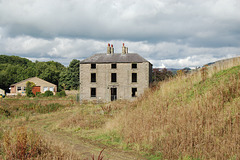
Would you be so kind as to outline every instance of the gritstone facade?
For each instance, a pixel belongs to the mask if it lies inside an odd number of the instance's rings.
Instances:
[[[106,102],[115,100],[119,99],[123,99],[132,100],[141,95],[149,86],[152,80],[152,64],[148,61],[136,53],[128,53],[128,48],[123,45],[122,49],[122,53],[114,53],[113,45],[108,44],[107,53],[100,54],[96,54],[80,62],[80,100],[97,101],[101,101]]]

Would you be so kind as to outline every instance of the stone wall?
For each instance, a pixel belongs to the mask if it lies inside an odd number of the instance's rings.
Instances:
[[[132,88],[137,88],[137,96],[141,95],[144,91],[148,87],[151,80],[151,64],[148,62],[144,62],[140,63],[137,63],[137,68],[132,70],[132,63],[117,63],[117,69],[111,69],[111,63],[96,64],[96,69],[91,69],[91,64],[80,64],[80,100],[92,100],[111,101],[111,88],[117,88],[117,99],[125,99],[132,100],[136,97],[132,97]],[[117,73],[117,82],[111,82],[111,73]],[[96,73],[96,82],[91,83],[91,73]],[[132,73],[137,73],[137,82],[132,82]],[[96,88],[96,97],[91,97],[91,88]]]

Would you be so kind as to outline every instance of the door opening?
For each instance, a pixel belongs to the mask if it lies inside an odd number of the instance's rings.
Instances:
[[[111,88],[111,101],[117,100],[117,88]]]

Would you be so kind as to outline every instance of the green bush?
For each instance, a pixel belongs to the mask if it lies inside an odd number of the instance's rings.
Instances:
[[[36,92],[36,97],[41,97],[44,96],[40,93],[42,92]]]
[[[66,95],[65,91],[59,91],[61,92],[57,92],[56,95],[58,97],[65,97]]]
[[[53,92],[48,90],[49,91],[47,91],[44,93],[43,94],[44,97],[48,97],[53,96]]]

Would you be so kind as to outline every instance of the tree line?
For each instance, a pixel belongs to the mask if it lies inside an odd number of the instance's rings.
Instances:
[[[70,63],[68,67],[66,67],[60,63],[58,62],[51,61],[45,62],[41,62],[37,61],[33,62],[25,58],[17,57],[19,56],[14,56],[0,55],[0,88],[6,90],[4,91],[9,92],[9,89],[10,85],[32,77],[38,77],[45,80],[58,86],[58,90],[60,91],[64,89],[78,89],[79,85],[79,67],[80,61],[75,59],[73,59]]]

